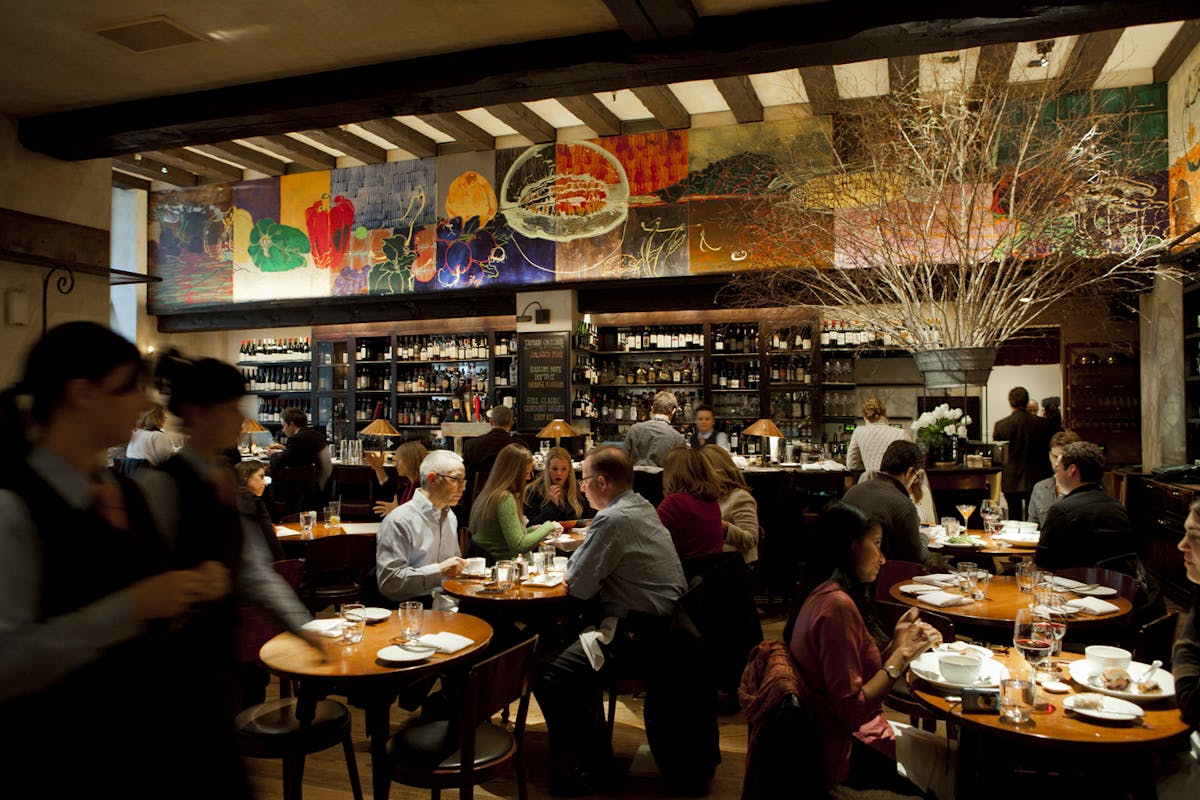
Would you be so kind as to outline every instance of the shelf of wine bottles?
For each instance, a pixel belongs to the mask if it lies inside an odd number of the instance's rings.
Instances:
[[[242,340],[239,349],[238,364],[244,364],[295,362],[308,362],[311,358],[310,340],[306,338],[267,338]]]
[[[485,332],[471,335],[401,336],[396,337],[395,361],[400,362],[465,361],[486,361],[489,356],[488,336]],[[515,353],[515,342],[510,342],[511,351]]]
[[[758,324],[746,323],[736,324],[721,324],[712,326],[712,355],[716,356],[733,355],[750,355],[758,353]]]
[[[591,401],[596,410],[595,420],[602,424],[629,424],[650,419],[652,413],[651,405],[655,391],[645,391],[634,393],[597,389],[595,398]],[[700,390],[674,391],[679,407],[671,421],[677,427],[691,423],[694,419],[695,408],[703,404]]]
[[[438,368],[430,367],[418,367],[406,364],[397,367],[396,392],[404,394],[420,394],[425,393],[447,395],[459,395],[465,393],[487,393],[489,389],[489,374],[486,364],[472,363],[464,363],[459,366]]]
[[[654,326],[626,327],[602,330],[597,337],[601,350],[605,352],[627,352],[677,350],[689,350],[700,351],[706,346],[703,325],[690,326]]]
[[[259,400],[256,420],[264,424],[282,424],[281,415],[285,408],[298,408],[311,417],[312,413],[312,405],[311,400],[297,399],[283,399],[275,397],[264,397]]]
[[[623,386],[698,385],[702,383],[704,374],[703,362],[700,357],[658,358],[640,353],[611,359],[586,359],[587,365],[581,371],[577,365],[577,374],[573,375],[573,382]]]
[[[246,382],[247,391],[252,393],[275,392],[285,392],[308,393],[312,388],[310,367],[298,365],[294,366],[277,366],[243,367],[241,371]]]

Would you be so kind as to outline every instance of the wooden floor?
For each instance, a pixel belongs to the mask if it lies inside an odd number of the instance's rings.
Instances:
[[[672,796],[658,774],[646,742],[641,698],[621,694],[618,701],[613,747],[618,761],[626,770],[624,784],[595,797],[651,798]],[[714,798],[738,798],[741,792],[747,733],[743,714],[736,712],[724,714],[718,718],[722,758],[708,796]],[[335,747],[307,757],[302,794],[306,800],[353,800],[342,749]],[[545,724],[535,700],[531,703],[525,740],[527,751],[529,799],[536,800],[549,797],[547,763],[548,748]],[[259,800],[283,800],[280,761],[248,759],[247,765]],[[369,800],[372,792],[369,747],[364,731],[363,712],[353,708],[353,735],[364,795]],[[477,788],[474,796],[482,798],[517,798],[516,782],[512,777],[488,782]],[[394,800],[429,798],[429,791],[392,783],[390,797]],[[781,616],[766,616],[762,620],[766,638],[780,638],[784,621]],[[413,716],[393,705],[391,723],[394,732],[410,722]],[[442,796],[451,800],[459,795],[457,791],[446,791]],[[276,684],[273,680],[269,694],[275,694]]]

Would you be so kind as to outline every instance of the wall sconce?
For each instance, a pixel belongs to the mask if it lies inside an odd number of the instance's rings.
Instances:
[[[532,321],[536,324],[547,324],[550,320],[550,314],[549,310],[544,308],[539,301],[531,301],[521,313],[515,317],[515,322],[528,322]],[[528,313],[529,309],[535,305],[538,307],[531,318]]]

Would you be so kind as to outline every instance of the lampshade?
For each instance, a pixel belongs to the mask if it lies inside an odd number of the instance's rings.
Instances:
[[[267,429],[260,424],[257,420],[250,418],[245,418],[242,423],[240,431],[242,433],[254,433],[265,432]]]
[[[745,435],[772,437],[781,438],[783,435],[775,424],[771,419],[762,418],[752,424],[742,432]]]
[[[580,434],[562,419],[554,419],[549,423],[537,434],[537,438],[552,438],[559,439],[563,437],[574,437]]]
[[[389,423],[387,419],[381,417],[375,420],[360,432],[360,435],[379,436],[397,436],[401,434]]]

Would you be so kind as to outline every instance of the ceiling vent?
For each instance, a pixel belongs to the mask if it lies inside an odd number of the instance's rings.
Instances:
[[[96,33],[134,52],[140,53],[172,47],[178,45],[209,40],[206,36],[188,30],[166,17],[162,15],[97,30]]]

